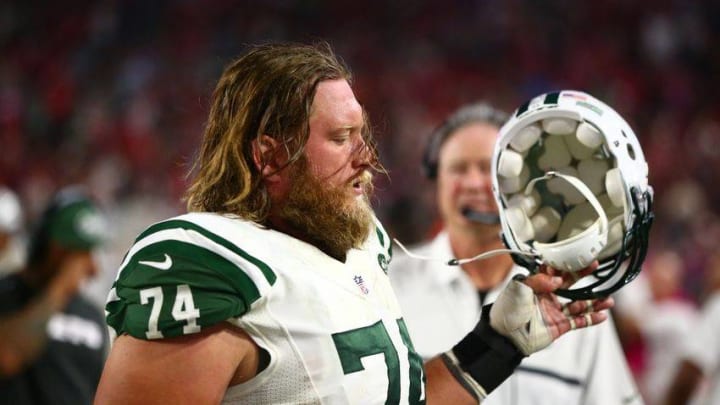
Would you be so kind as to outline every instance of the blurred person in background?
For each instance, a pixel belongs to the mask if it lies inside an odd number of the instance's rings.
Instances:
[[[78,293],[83,282],[98,272],[91,252],[103,239],[106,232],[104,218],[92,200],[79,187],[68,187],[58,192],[51,200],[30,236],[27,263],[22,270],[0,280],[0,399],[1,404],[92,404],[107,350],[108,338],[102,315],[98,308]]]
[[[632,346],[634,342],[642,343],[638,346],[643,352],[643,363],[637,373],[643,395],[649,405],[662,404],[668,387],[671,383],[681,359],[682,349],[697,320],[697,310],[692,302],[683,296],[683,283],[685,271],[683,259],[675,250],[662,249],[651,254],[637,280],[618,292],[616,296],[617,304],[613,311],[618,328],[625,342]]]
[[[431,136],[427,146],[423,164],[427,177],[436,181],[438,206],[444,227],[433,239],[410,250],[420,256],[443,258],[447,257],[464,258],[504,247],[500,237],[500,219],[492,189],[491,162],[498,131],[508,118],[507,114],[486,103],[464,105],[449,116]],[[389,273],[416,349],[423,358],[429,358],[450,348],[479,319],[483,305],[494,302],[499,293],[516,274],[528,272],[515,264],[510,255],[500,255],[454,267],[440,261],[420,261],[407,255],[397,254]],[[515,373],[490,394],[482,404],[638,404],[642,401],[627,365],[612,322],[606,322],[598,327],[583,330],[560,339],[553,345],[523,360]]]
[[[686,342],[681,362],[665,396],[665,405],[681,405],[690,403],[706,405],[720,404],[720,338],[720,274],[720,254],[716,253],[709,258],[706,268],[705,289],[706,297],[702,306],[697,323],[690,328],[686,336]]]
[[[12,190],[4,186],[0,186],[0,276],[8,274],[17,271],[23,265],[25,249],[21,233],[24,220],[23,215],[23,211],[18,197]]]

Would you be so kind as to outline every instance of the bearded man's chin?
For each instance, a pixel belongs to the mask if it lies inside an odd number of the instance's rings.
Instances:
[[[373,222],[373,214],[367,196],[357,196],[349,193],[345,187],[337,187],[333,188],[314,178],[307,170],[297,174],[293,179],[291,188],[284,207],[280,211],[281,218],[308,241],[335,258],[344,258],[348,250],[361,247],[369,235]]]

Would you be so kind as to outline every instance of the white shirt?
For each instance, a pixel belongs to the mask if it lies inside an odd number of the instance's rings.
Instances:
[[[704,395],[699,403],[704,404],[720,404],[720,339],[717,337],[720,332],[720,292],[715,292],[708,300],[703,307],[699,322],[694,329],[692,333],[688,335],[687,348],[687,358],[700,367],[704,375],[709,381],[708,391]]]
[[[591,328],[573,331],[561,337],[547,348],[524,359],[514,374],[490,394],[482,405],[526,405],[541,404],[554,405],[569,404],[626,405],[643,403],[629,370],[612,323],[608,321]],[[401,254],[393,259],[388,272],[400,304],[405,321],[417,352],[426,359],[450,349],[474,327],[479,319],[481,308],[479,294],[460,267],[444,265],[444,261],[453,258],[447,234],[443,232],[432,241],[412,250],[418,254],[440,259],[436,261],[421,261]],[[512,270],[503,284],[487,293],[484,304],[492,303],[511,276],[524,270],[517,267]]]

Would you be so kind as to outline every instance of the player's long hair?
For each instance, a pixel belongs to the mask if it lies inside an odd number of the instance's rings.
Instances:
[[[213,93],[212,104],[199,156],[194,165],[195,176],[186,194],[188,210],[227,213],[234,214],[246,219],[261,223],[266,220],[270,207],[269,197],[262,176],[262,168],[258,169],[254,163],[252,142],[263,134],[274,137],[289,158],[284,168],[296,161],[302,155],[309,136],[309,116],[317,86],[320,81],[342,79],[352,82],[348,68],[335,55],[327,42],[313,45],[287,44],[271,44],[255,46],[247,53],[226,67]],[[378,167],[376,146],[365,116],[364,140],[370,151],[372,164]]]

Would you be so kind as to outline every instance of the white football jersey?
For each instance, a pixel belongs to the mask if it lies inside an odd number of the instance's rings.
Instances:
[[[126,333],[141,339],[156,339],[194,333],[219,322],[227,321],[241,328],[270,354],[270,364],[251,381],[228,388],[223,403],[292,404],[341,404],[424,403],[424,378],[421,359],[414,351],[386,273],[391,256],[391,241],[379,223],[362,248],[350,250],[344,263],[334,259],[308,243],[244,220],[211,213],[191,213],[155,224],[139,236],[123,261],[106,307],[108,323],[115,334]]]

